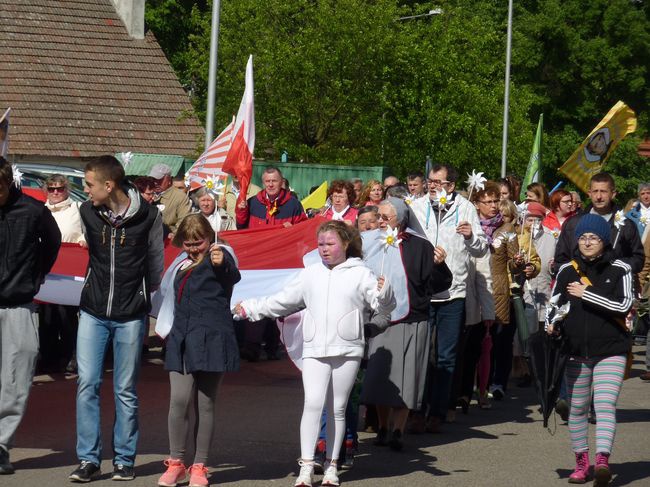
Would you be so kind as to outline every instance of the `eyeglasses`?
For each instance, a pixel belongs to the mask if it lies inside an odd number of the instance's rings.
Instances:
[[[578,238],[578,242],[583,245],[595,245],[599,244],[603,241],[600,237],[594,236],[582,236]]]
[[[390,221],[391,219],[395,217],[395,215],[392,215],[378,214],[378,219],[379,219],[386,222]]]
[[[60,192],[64,192],[66,191],[66,187],[47,187],[47,191],[50,193]]]
[[[561,203],[568,205],[574,205],[575,203],[571,200],[560,200],[560,204]]]
[[[500,201],[501,200],[492,199],[494,200],[488,200],[480,201],[479,199],[479,203],[487,205],[498,205]]]
[[[448,186],[453,183],[450,181],[435,179],[431,179],[427,178],[427,182],[429,185],[438,186]]]

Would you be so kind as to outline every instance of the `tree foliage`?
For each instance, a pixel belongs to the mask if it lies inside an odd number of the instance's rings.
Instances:
[[[398,2],[391,0],[221,0],[216,128],[225,126],[237,109],[243,89],[244,68],[248,54],[254,54],[257,137],[256,156],[275,159],[286,149],[291,159],[326,163],[388,165],[399,175],[422,167],[427,154],[436,162],[450,162],[462,170],[479,169],[496,178],[500,168],[504,81],[507,2],[492,0],[449,0],[432,3]],[[555,171],[616,101],[621,98],[639,114],[640,134],[648,133],[650,35],[648,3],[626,0],[524,0],[515,3],[508,157],[509,172],[524,175],[539,113],[545,113],[543,162],[548,185],[559,179]],[[192,98],[197,114],[204,118],[210,41],[211,1],[151,0],[147,2],[147,20]],[[638,136],[620,146],[607,167],[621,172],[625,186],[649,174],[632,170],[643,165],[634,148]],[[408,20],[398,18],[427,12],[435,6],[443,8],[443,14]]]

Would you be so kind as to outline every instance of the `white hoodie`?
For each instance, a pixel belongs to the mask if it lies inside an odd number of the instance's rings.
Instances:
[[[244,300],[241,305],[249,319],[256,321],[266,317],[278,318],[305,309],[302,325],[303,333],[303,358],[313,358],[342,356],[353,357],[363,357],[365,343],[363,326],[369,319],[370,310],[383,314],[389,314],[395,306],[395,298],[391,287],[387,279],[381,291],[377,291],[377,278],[360,258],[349,258],[331,270],[321,263],[311,265],[304,269],[283,291],[266,298]]]

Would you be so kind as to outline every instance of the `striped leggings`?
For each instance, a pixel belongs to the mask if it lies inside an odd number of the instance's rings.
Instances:
[[[589,449],[587,440],[588,430],[588,413],[590,406],[593,385],[593,392],[596,417],[596,452],[610,454],[616,431],[616,405],[623,381],[626,362],[626,356],[622,355],[603,358],[586,359],[573,357],[568,361],[565,373],[570,401],[569,430],[573,452],[585,452]]]

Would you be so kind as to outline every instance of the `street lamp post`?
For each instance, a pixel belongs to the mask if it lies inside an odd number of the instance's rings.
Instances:
[[[216,81],[218,53],[219,20],[220,12],[220,0],[213,0],[211,31],[210,52],[209,64],[208,87],[207,109],[206,120],[205,144],[206,151],[212,141],[214,129],[214,117],[216,94]]]
[[[504,110],[503,121],[502,153],[501,168],[501,176],[503,179],[506,175],[507,161],[508,126],[509,120],[509,105],[510,83],[511,44],[512,42],[512,22],[513,0],[509,0],[507,31],[507,45],[506,56],[505,79]]]

